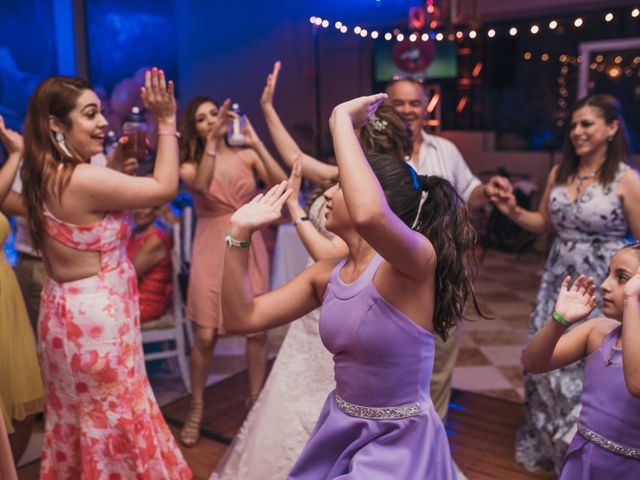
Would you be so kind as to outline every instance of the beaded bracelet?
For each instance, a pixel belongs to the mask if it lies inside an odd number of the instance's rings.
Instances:
[[[554,320],[565,327],[569,327],[571,324],[558,312],[554,310],[550,313],[553,320]]]
[[[233,239],[230,235],[228,231],[225,236],[225,242],[229,248],[233,247],[244,248],[248,248],[251,244],[251,240],[239,240]]]

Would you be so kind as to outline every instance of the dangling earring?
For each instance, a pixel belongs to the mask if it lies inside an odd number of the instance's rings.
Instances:
[[[72,157],[72,156],[69,150],[66,145],[64,135],[60,132],[56,132],[55,137],[57,143],[60,148],[68,157]]]
[[[609,135],[607,138],[607,140],[610,144],[613,141],[614,135],[610,134],[612,135]]]

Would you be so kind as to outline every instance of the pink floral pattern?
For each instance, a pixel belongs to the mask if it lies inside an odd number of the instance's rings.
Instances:
[[[46,228],[49,235],[70,247],[101,252],[102,268],[96,276],[60,284],[48,278],[43,290],[39,326],[39,350],[46,392],[45,439],[40,471],[42,480],[59,479],[115,480],[120,479],[191,479],[192,475],[158,407],[145,372],[140,333],[136,275],[126,255],[126,244],[130,231],[129,222],[121,212],[109,213],[101,223],[90,226],[78,226],[65,223],[57,219],[45,209]]]

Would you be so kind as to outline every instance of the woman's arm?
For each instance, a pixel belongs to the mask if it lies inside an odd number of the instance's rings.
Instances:
[[[360,97],[335,107],[331,116],[330,123],[340,178],[340,183],[349,215],[357,233],[394,267],[415,280],[423,280],[435,267],[435,254],[432,243],[423,235],[411,229],[394,214],[387,203],[386,197],[362,150],[355,133],[354,128],[362,126],[386,98],[386,94],[379,94],[366,97]]]
[[[3,166],[0,170],[0,204],[2,204],[9,193],[19,166],[23,148],[23,143],[22,136],[16,132],[5,127],[3,116],[0,116],[0,140],[4,145],[8,155]]]
[[[533,338],[525,348],[522,355],[522,362],[524,370],[529,373],[544,373],[570,364],[586,356],[588,338],[594,327],[594,321],[585,322],[565,334],[568,325],[564,325],[550,316],[544,326]],[[585,319],[593,310],[596,304],[594,293],[596,288],[591,277],[585,280],[584,275],[580,275],[569,290],[571,276],[565,277],[555,306],[555,310],[569,325]]]
[[[138,277],[142,277],[146,274],[156,265],[166,257],[169,253],[168,249],[159,237],[155,236],[148,239],[145,243],[131,260],[131,262],[135,270]]]
[[[636,169],[630,168],[623,176],[619,184],[619,194],[622,200],[623,210],[631,231],[632,235],[634,239],[640,240],[640,174]]]
[[[623,366],[625,383],[630,394],[635,397],[640,398],[640,267],[635,274],[625,285],[624,290],[624,305],[622,335],[622,346]]]
[[[550,230],[551,224],[549,213],[549,200],[552,189],[554,185],[558,166],[554,166],[548,177],[545,189],[537,211],[529,211],[517,205],[514,193],[504,190],[496,192],[491,196],[491,200],[501,212],[524,229],[536,233],[544,233]]]
[[[281,64],[278,60],[275,62],[273,72],[267,77],[267,81],[261,99],[261,105],[267,126],[272,139],[283,161],[288,167],[292,167],[296,159],[299,155],[303,155],[302,168],[302,176],[315,184],[320,184],[330,180],[338,174],[337,167],[320,161],[313,157],[302,152],[298,145],[289,133],[283,124],[273,104],[273,97],[275,92]]]
[[[337,236],[330,239],[321,234],[310,221],[299,221],[299,219],[306,217],[306,213],[300,205],[298,201],[301,182],[301,160],[297,159],[293,167],[288,184],[292,192],[287,201],[286,204],[298,235],[304,246],[314,261],[333,258],[343,258],[348,252],[348,248],[344,241]]]
[[[178,148],[176,132],[176,106],[173,82],[166,83],[164,73],[154,68],[152,72],[147,72],[141,94],[145,107],[157,116],[159,137],[153,177],[133,177],[117,171],[87,164],[78,165],[74,172],[68,193],[74,195],[76,200],[82,201],[92,211],[121,210],[157,206],[177,196],[178,178]]]
[[[248,117],[246,117],[245,127],[243,131],[248,146],[254,150],[258,156],[258,161],[255,162],[254,166],[257,174],[269,188],[287,179],[287,176],[281,166],[276,162],[255,131]]]
[[[222,312],[225,328],[232,333],[243,333],[260,331],[290,322],[319,306],[321,302],[318,292],[319,279],[327,277],[327,264],[323,263],[314,264],[281,288],[254,298],[248,276],[249,250],[246,246],[230,246],[225,253],[221,298],[222,298]],[[229,227],[228,236],[236,242],[248,242],[252,233],[272,223],[280,218],[282,208],[291,191],[286,189],[286,182],[282,182],[263,195],[259,195],[250,202],[239,209],[232,215]]]
[[[229,117],[229,111],[230,99],[226,99],[223,103],[209,132],[203,153],[199,163],[192,161],[183,163],[180,167],[180,179],[191,189],[197,192],[204,194],[208,192],[215,173],[217,150],[222,139],[218,134],[221,129],[221,125],[227,121]]]

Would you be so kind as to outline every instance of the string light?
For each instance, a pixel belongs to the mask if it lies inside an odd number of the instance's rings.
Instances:
[[[456,31],[456,38],[461,39],[463,38],[463,33],[462,31],[458,31],[457,33]]]
[[[417,39],[418,38],[416,34],[414,33],[413,33],[409,36],[409,40],[412,42],[415,42]]]
[[[396,38],[398,42],[402,42],[404,39],[404,35],[402,33],[398,33],[400,34],[397,34]]]
[[[343,25],[341,21],[337,21],[336,23],[335,21],[335,28],[339,30],[340,30]]]
[[[444,39],[444,35],[441,33],[437,33],[436,36],[436,40],[438,41],[442,41]]]
[[[321,24],[323,28],[327,28],[329,25],[329,21],[327,20],[323,20]]]
[[[496,33],[495,29],[491,28],[492,29],[489,29],[487,33],[488,37],[492,38],[495,37]]]
[[[429,35],[427,33],[423,33],[421,36],[422,41],[426,41],[425,42],[429,40]]]
[[[474,39],[476,38],[477,34],[478,33],[474,30],[471,30],[469,33],[469,38]]]
[[[525,60],[529,60],[533,57],[532,56],[531,52],[528,52],[528,51],[524,53],[524,58]]]
[[[605,21],[608,22],[612,21],[614,17],[614,15],[610,12],[605,15]]]
[[[355,28],[354,26],[354,33],[358,35],[360,34],[361,30],[362,30],[360,26],[356,26]]]
[[[539,32],[539,28],[537,24],[536,26],[535,24],[531,26],[530,31],[531,33],[535,35],[536,34]]]
[[[375,30],[371,32],[371,38],[373,39],[377,39],[379,35],[378,31],[375,31]]]
[[[513,36],[517,35],[518,31],[516,27],[511,27],[509,31],[509,33],[512,37]]]
[[[579,17],[574,20],[574,26],[578,28],[582,26],[583,24],[583,19]]]
[[[631,16],[635,18],[639,16],[640,14],[640,9],[636,8],[632,10],[631,15]]]
[[[346,25],[342,25],[341,29],[340,27],[340,32],[343,33],[347,33],[348,29]]]
[[[553,30],[557,28],[558,24],[558,22],[554,20],[553,20],[548,23],[549,29]]]
[[[391,33],[387,32],[384,36],[385,40],[390,41],[393,37],[393,35]]]
[[[360,36],[364,38],[365,37],[367,36],[368,32],[366,29],[362,29],[360,33]]]
[[[316,18],[315,16],[311,16],[309,20],[310,20],[310,23],[315,24]]]

